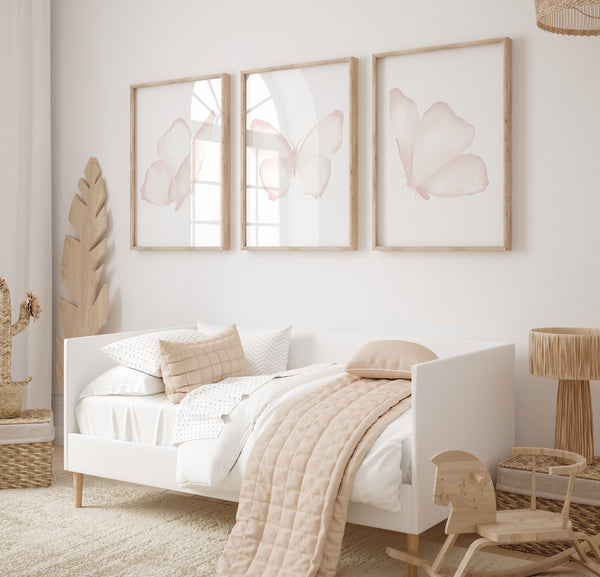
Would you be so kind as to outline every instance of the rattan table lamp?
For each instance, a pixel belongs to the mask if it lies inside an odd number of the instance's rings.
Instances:
[[[600,329],[576,328],[539,328],[530,330],[529,341],[529,368],[531,373],[535,375],[559,379],[556,413],[555,438],[555,447],[584,455],[590,465],[594,460],[593,422],[589,380],[600,379]]]

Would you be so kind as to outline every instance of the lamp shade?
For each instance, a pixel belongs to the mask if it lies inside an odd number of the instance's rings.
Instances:
[[[530,330],[529,339],[529,368],[531,373],[535,375],[566,380],[593,380],[600,379],[600,329],[580,328],[539,328]]]
[[[546,31],[569,35],[600,35],[600,0],[535,0],[537,26]]]

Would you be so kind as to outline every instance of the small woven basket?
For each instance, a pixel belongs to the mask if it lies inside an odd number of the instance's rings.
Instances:
[[[0,385],[0,419],[18,417],[21,413],[23,402],[23,394],[27,381],[5,384]]]

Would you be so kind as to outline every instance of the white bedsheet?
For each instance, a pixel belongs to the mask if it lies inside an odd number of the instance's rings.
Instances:
[[[262,398],[259,389],[266,389],[265,385],[274,380],[283,378],[283,387],[294,387],[299,382],[303,382],[307,379],[313,379],[320,369],[334,365],[334,363],[312,365],[273,374],[226,378],[220,382],[208,384],[197,388],[186,395],[180,403],[173,435],[173,444],[177,445],[185,441],[215,438],[220,436],[225,424],[225,420],[239,404],[243,398],[253,395],[253,399]],[[278,384],[274,384],[268,390],[279,390]],[[285,378],[298,376],[301,380]]]
[[[91,396],[81,399],[76,408],[76,416],[81,434],[109,439],[140,443],[157,446],[171,447],[172,433],[176,417],[178,406],[170,402],[164,393],[142,396],[125,396],[119,395]]]

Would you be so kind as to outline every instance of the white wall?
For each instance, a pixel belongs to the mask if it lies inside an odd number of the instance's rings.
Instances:
[[[600,38],[568,38],[549,34],[536,29],[533,0],[355,0],[304,0],[298,3],[270,0],[205,2],[187,0],[54,0],[52,5],[54,253],[55,295],[65,293],[59,283],[60,260],[69,206],[88,157],[97,156],[106,178],[109,214],[108,274],[111,299],[108,331],[189,324],[196,319],[268,326],[292,322],[299,330],[311,328],[509,341],[517,343],[517,442],[552,446],[556,382],[528,375],[527,342],[530,327],[563,325],[600,327],[600,225]],[[513,41],[513,252],[504,253],[384,253],[371,251],[371,60],[371,53],[509,35]],[[344,56],[359,57],[359,250],[355,252],[240,252],[239,70]],[[221,72],[232,74],[233,147],[233,249],[228,253],[141,252],[129,251],[129,84]],[[596,413],[596,450],[600,450],[600,388],[592,384]]]

